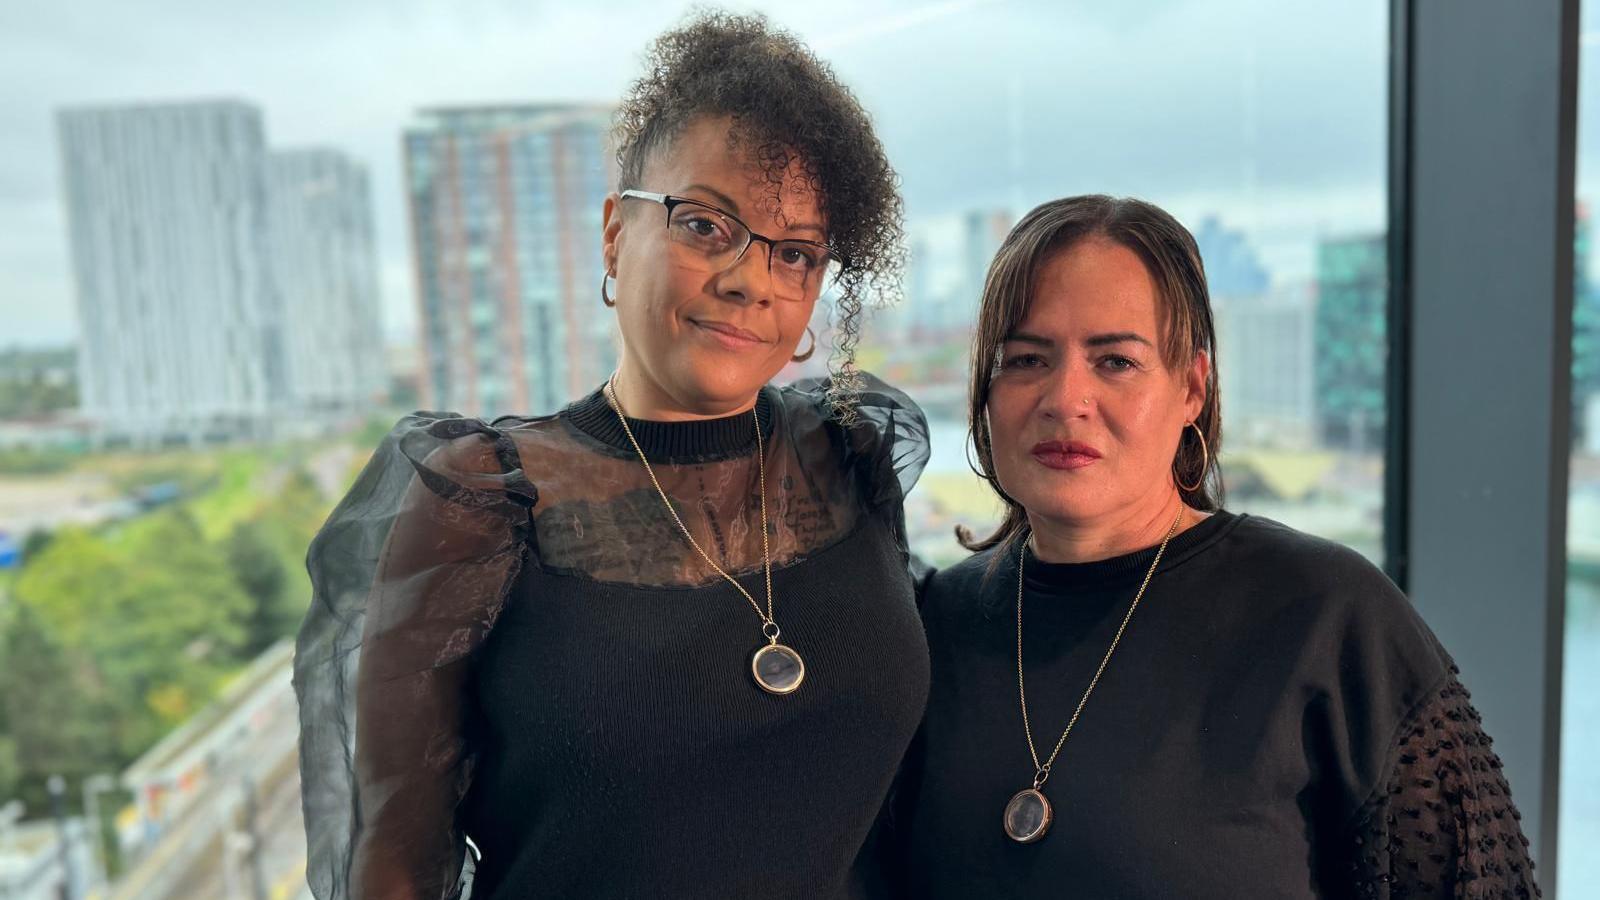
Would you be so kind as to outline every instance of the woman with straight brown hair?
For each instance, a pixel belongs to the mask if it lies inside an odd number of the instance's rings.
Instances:
[[[993,536],[967,542],[978,554],[931,579],[923,601],[933,669],[927,718],[907,769],[901,814],[912,894],[921,897],[1531,897],[1539,894],[1507,783],[1450,657],[1397,588],[1367,560],[1343,547],[1262,518],[1225,511],[1216,456],[1222,438],[1213,322],[1201,260],[1191,234],[1163,210],[1138,200],[1082,195],[1033,209],[1008,235],[988,274],[974,347],[970,413],[979,471],[1004,501],[1007,518]]]

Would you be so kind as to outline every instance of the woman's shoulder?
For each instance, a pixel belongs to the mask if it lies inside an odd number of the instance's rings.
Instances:
[[[1203,567],[1254,580],[1263,579],[1276,583],[1291,582],[1309,588],[1326,588],[1328,593],[1350,596],[1378,594],[1404,598],[1383,571],[1357,551],[1344,544],[1296,529],[1273,519],[1245,513],[1222,512],[1216,539],[1203,542],[1197,560],[1204,563]],[[969,593],[993,581],[996,574],[1006,563],[996,558],[1004,548],[997,546],[981,550],[935,573],[928,581],[929,592]]]
[[[524,417],[502,416],[490,420],[451,411],[416,410],[399,418],[374,453],[373,463],[407,474],[415,474],[426,488],[448,500],[493,493],[526,505],[537,501],[537,492],[526,466],[528,437],[549,417]],[[399,488],[405,482],[385,479]]]
[[[905,499],[931,456],[931,445],[926,415],[908,395],[871,374],[854,372],[822,378],[806,378],[777,389],[788,422],[796,437],[803,440],[807,434],[827,433],[842,455],[845,466],[861,472],[872,486],[874,504]]]
[[[1001,573],[1006,564],[1004,545],[997,545],[974,553],[949,566],[937,570],[926,581],[921,602],[926,615],[938,616],[955,613],[965,609],[986,609],[994,604],[985,602],[991,593],[1001,589],[1003,579]]]
[[[879,434],[916,427],[922,434],[926,435],[926,417],[918,404],[905,392],[868,372],[849,372],[820,377],[807,377],[776,389],[788,411],[803,411],[820,420],[830,422],[847,429],[860,429]]]
[[[1350,545],[1300,530],[1276,520],[1253,514],[1233,514],[1236,521],[1222,540],[1224,563],[1230,567],[1271,577],[1275,581],[1291,582],[1331,595],[1353,599],[1378,596],[1405,600],[1399,589],[1377,564]]]
[[[1228,592],[1244,604],[1240,616],[1254,620],[1277,617],[1279,623],[1302,622],[1308,638],[1323,647],[1342,646],[1342,654],[1412,657],[1414,662],[1436,675],[1449,658],[1410,600],[1378,565],[1351,546],[1263,517],[1246,514],[1221,544],[1221,553],[1215,563],[1218,571],[1233,573],[1238,589]]]

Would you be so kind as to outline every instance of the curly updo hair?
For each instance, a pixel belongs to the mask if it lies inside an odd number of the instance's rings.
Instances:
[[[789,33],[772,27],[763,16],[701,11],[681,27],[657,37],[645,55],[645,75],[636,81],[617,111],[615,133],[620,190],[649,188],[639,182],[652,154],[668,147],[695,120],[707,116],[732,118],[730,141],[749,149],[770,182],[775,200],[786,172],[797,159],[825,217],[829,243],[845,260],[835,290],[834,348],[828,398],[836,416],[851,420],[861,381],[854,359],[866,297],[888,304],[898,300],[905,261],[899,182],[860,102],[826,65]]]

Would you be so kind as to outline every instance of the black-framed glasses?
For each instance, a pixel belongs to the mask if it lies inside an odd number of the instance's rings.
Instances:
[[[755,233],[736,216],[704,202],[677,196],[630,189],[621,192],[621,198],[639,199],[661,204],[666,211],[669,242],[689,259],[705,261],[709,271],[723,271],[738,263],[754,241],[768,246],[768,270],[776,296],[788,300],[810,300],[835,281],[846,265],[842,255],[827,245],[819,242],[795,239],[774,239]]]

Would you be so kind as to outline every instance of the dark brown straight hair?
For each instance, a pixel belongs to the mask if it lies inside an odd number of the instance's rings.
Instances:
[[[1087,194],[1052,201],[1034,208],[1006,236],[987,273],[972,348],[969,399],[969,428],[978,457],[973,470],[988,483],[1005,505],[1005,519],[991,536],[979,540],[964,526],[956,527],[957,539],[970,550],[983,550],[1019,539],[1028,529],[1024,508],[1003,491],[995,474],[986,410],[995,367],[1003,343],[1025,318],[1031,304],[1038,271],[1053,256],[1089,239],[1109,240],[1139,255],[1156,286],[1162,331],[1161,354],[1165,366],[1174,371],[1186,370],[1200,352],[1211,358],[1204,404],[1195,424],[1203,434],[1208,456],[1193,428],[1185,428],[1173,465],[1173,476],[1185,503],[1200,511],[1221,509],[1225,494],[1220,469],[1215,463],[1222,441],[1215,330],[1202,260],[1192,234],[1165,210],[1141,200]],[[1184,484],[1197,484],[1195,491],[1183,490]]]

